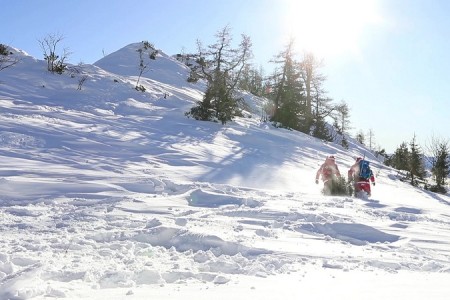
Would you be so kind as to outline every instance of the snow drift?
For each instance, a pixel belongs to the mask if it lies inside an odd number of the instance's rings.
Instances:
[[[78,299],[183,299],[187,298],[222,299],[299,299],[362,299],[395,298],[399,299],[446,298],[450,292],[448,285],[450,277],[450,200],[448,196],[438,195],[414,188],[396,179],[396,171],[382,165],[363,147],[351,140],[349,151],[333,143],[326,143],[301,133],[277,128],[260,121],[257,110],[262,100],[245,94],[255,110],[225,126],[185,118],[184,113],[203,96],[204,85],[187,83],[188,69],[174,59],[160,52],[140,81],[146,89],[145,93],[134,90],[138,73],[138,43],[129,45],[91,65],[82,66],[78,73],[55,75],[45,71],[46,62],[16,51],[21,63],[0,72],[0,299],[42,299],[55,298]],[[352,164],[355,156],[365,155],[372,163],[377,179],[372,198],[364,200],[348,197],[324,197],[314,182],[315,172],[326,156],[334,155],[343,175]],[[80,74],[88,78],[79,90]]]

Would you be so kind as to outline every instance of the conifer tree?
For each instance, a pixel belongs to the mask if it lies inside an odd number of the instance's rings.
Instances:
[[[209,45],[207,49],[203,48],[200,42],[198,42],[198,48],[199,52],[197,61],[201,67],[201,72],[207,83],[207,89],[202,100],[185,115],[191,116],[198,120],[212,121],[217,120],[224,124],[229,121],[234,117],[240,115],[239,103],[240,99],[235,95],[238,82],[241,77],[242,71],[247,62],[251,57],[251,39],[247,36],[242,34],[242,39],[238,48],[232,48],[231,43],[232,39],[228,25],[217,32],[216,36],[217,40],[215,44]]]
[[[409,170],[408,168],[410,179],[411,177],[411,184],[415,186],[417,185],[417,179],[424,179],[426,172],[425,174],[425,169],[423,161],[423,155],[421,151],[420,147],[416,142],[416,137],[414,134],[414,136],[410,143],[409,164],[408,163]]]
[[[397,170],[401,170],[408,171],[409,169],[409,153],[408,146],[406,142],[402,142],[398,148],[396,149],[394,153],[389,160],[386,161],[386,164],[391,166],[397,169]]]
[[[323,84],[326,77],[319,73],[319,68],[323,65],[322,61],[317,60],[313,53],[309,52],[305,52],[300,63],[300,72],[305,92],[305,104],[304,108],[305,118],[305,132],[309,133],[309,129],[313,124],[316,119],[317,122],[320,107],[325,105],[331,99],[324,97]],[[322,120],[325,116],[321,116]]]
[[[365,145],[365,137],[364,132],[360,130],[357,134],[356,136],[356,140],[362,145]]]
[[[432,137],[431,144],[428,148],[431,155],[430,159],[431,165],[431,170],[437,186],[432,187],[432,190],[439,192],[445,193],[445,187],[447,177],[450,175],[450,155],[449,142],[444,140]]]
[[[298,130],[302,130],[302,123],[305,119],[304,112],[304,104],[305,100],[304,96],[302,83],[300,77],[299,64],[295,61],[293,51],[294,41],[290,40],[284,51],[277,55],[274,62],[282,67],[277,68],[271,79],[272,80],[273,94],[272,99],[274,102],[274,111],[271,120],[272,121],[282,124],[282,126]]]
[[[62,35],[51,34],[39,41],[41,48],[44,53],[44,58],[47,62],[47,70],[53,73],[62,74],[67,69],[67,65],[66,61],[71,53],[69,52],[67,48],[63,49],[63,53],[59,55],[57,53],[57,49],[60,43],[64,38]]]
[[[337,104],[336,109],[335,120],[333,126],[339,135],[340,133],[341,137],[342,135],[341,144],[343,147],[348,148],[348,142],[345,136],[350,128],[350,109],[348,105],[348,104],[343,101],[338,105]]]
[[[3,44],[0,44],[0,71],[13,66],[19,62],[21,60],[17,57],[8,49],[9,47]]]
[[[148,69],[149,62],[146,58],[147,55],[149,59],[155,60],[158,53],[158,50],[155,49],[154,45],[150,43],[147,41],[142,41],[142,46],[138,48],[137,53],[138,51],[139,57],[139,65],[138,67],[139,73],[135,88],[136,90],[145,91],[145,87],[141,85],[140,87],[139,84],[140,79],[144,73],[148,71],[147,67]]]

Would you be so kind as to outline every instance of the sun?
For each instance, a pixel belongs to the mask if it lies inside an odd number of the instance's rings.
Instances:
[[[317,55],[324,58],[346,54],[354,55],[359,53],[361,40],[369,26],[381,22],[377,0],[287,0],[285,9],[283,27],[287,37],[295,39],[295,43],[297,47],[303,50],[312,52]]]

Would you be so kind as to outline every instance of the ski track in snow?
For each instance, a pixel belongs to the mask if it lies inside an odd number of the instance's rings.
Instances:
[[[194,280],[223,284],[233,279],[236,274],[265,277],[277,274],[301,271],[304,264],[318,264],[326,268],[341,269],[345,271],[379,269],[395,272],[402,270],[450,272],[449,253],[441,252],[441,260],[430,260],[430,252],[437,252],[440,244],[448,248],[448,224],[442,219],[433,220],[421,215],[419,210],[405,207],[391,208],[367,208],[367,201],[345,197],[321,197],[314,201],[302,201],[303,194],[271,195],[255,190],[240,191],[233,187],[221,186],[187,186],[157,182],[163,186],[154,195],[142,194],[135,198],[107,197],[84,194],[71,198],[50,199],[19,205],[1,200],[2,249],[14,249],[14,253],[0,253],[0,272],[3,287],[13,285],[15,281],[31,278],[47,282],[54,282],[56,286],[64,287],[64,283],[75,281],[96,288],[132,287],[136,285],[181,283]],[[424,219],[446,230],[444,234],[435,236],[428,241],[412,236],[403,236],[403,230]],[[323,252],[313,253],[301,243],[312,240],[324,248]],[[368,224],[390,221],[392,230],[386,233]],[[358,210],[358,220],[350,220],[343,211]],[[283,236],[289,236],[291,245],[277,244],[277,240]],[[280,211],[270,207],[270,202],[275,200],[286,209]],[[362,248],[370,259],[360,260],[357,248]],[[233,193],[221,193],[216,190],[233,189]],[[330,244],[339,244],[330,251],[325,248]],[[36,295],[48,293],[36,290]],[[423,245],[430,244],[433,248],[427,249]],[[336,247],[342,251],[336,253]]]
[[[367,150],[351,141],[351,150],[298,133],[273,127],[258,120],[261,104],[252,95],[243,95],[254,105],[253,118],[239,118],[227,126],[188,119],[182,114],[201,98],[203,85],[186,84],[187,69],[166,55],[140,81],[147,89],[146,94],[133,90],[135,70],[125,61],[118,65],[106,59],[97,66],[89,66],[90,77],[81,92],[73,88],[74,80],[68,76],[55,77],[40,70],[43,63],[27,57],[16,68],[17,72],[0,72],[0,221],[0,299],[39,299],[76,297],[76,290],[127,289],[130,296],[137,287],[177,285],[199,282],[221,286],[242,281],[244,277],[270,278],[298,273],[305,275],[311,266],[327,270],[397,273],[404,271],[450,274],[450,201],[447,195],[441,196],[415,189],[396,179],[395,171],[383,166],[371,157],[377,172],[377,185],[370,200],[350,197],[321,196],[319,186],[311,186],[315,173],[323,158],[330,154],[336,155],[342,174],[353,162],[353,157]],[[136,52],[133,45],[124,49],[128,54],[114,58],[121,60]]]

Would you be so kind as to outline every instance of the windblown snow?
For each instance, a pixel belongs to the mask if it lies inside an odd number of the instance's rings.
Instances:
[[[146,91],[141,92],[134,89],[138,76],[138,43],[129,45],[91,65],[85,65],[62,75],[46,72],[46,62],[29,56],[22,51],[14,50],[21,62],[0,72],[0,299],[249,299],[449,299],[450,288],[450,197],[415,188],[399,180],[396,171],[385,166],[365,148],[351,140],[349,151],[334,143],[326,143],[298,132],[277,128],[261,120],[259,115],[264,100],[243,92],[251,110],[245,116],[225,125],[189,119],[183,114],[202,98],[205,85],[188,83],[189,68],[160,51],[140,80]],[[376,174],[376,184],[369,199],[321,195],[321,186],[314,184],[315,173],[325,157],[334,154],[341,172],[345,174],[357,156],[366,155]],[[87,77],[79,90],[81,76]]]

